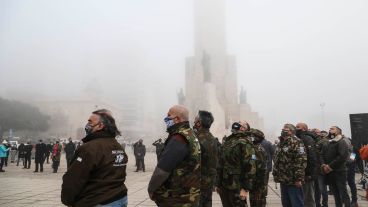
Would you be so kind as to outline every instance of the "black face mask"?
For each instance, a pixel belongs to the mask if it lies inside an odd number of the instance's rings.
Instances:
[[[287,131],[282,130],[281,135],[281,137],[288,137],[289,136],[289,132]]]
[[[300,129],[296,129],[296,135],[299,137],[302,133],[303,131]]]
[[[97,124],[93,126],[89,124],[86,124],[85,129],[86,135],[90,135],[92,132],[94,127],[98,125],[99,124]]]

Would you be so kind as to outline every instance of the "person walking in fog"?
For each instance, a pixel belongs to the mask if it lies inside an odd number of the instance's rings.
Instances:
[[[134,154],[136,158],[137,162],[137,167],[135,172],[138,172],[139,170],[143,170],[143,172],[145,172],[145,168],[144,159],[146,152],[146,148],[144,144],[142,139],[141,138],[135,146],[134,153]]]

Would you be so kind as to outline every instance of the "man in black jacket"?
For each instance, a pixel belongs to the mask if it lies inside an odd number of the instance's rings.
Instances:
[[[33,172],[38,172],[39,167],[40,165],[40,172],[43,172],[43,166],[47,149],[46,144],[43,143],[41,139],[37,145],[36,143],[35,152],[35,171]]]
[[[18,148],[18,155],[17,166],[19,166],[19,162],[22,158],[23,167],[24,166],[25,152],[25,146],[23,142],[22,141]]]
[[[349,156],[349,152],[347,143],[343,140],[342,131],[338,126],[332,126],[329,131],[329,135],[330,139],[329,144],[325,146],[322,150],[321,163],[322,163],[321,168],[322,172],[326,175],[327,182],[334,196],[335,202],[336,207],[340,207],[344,204],[345,207],[350,207],[350,199],[347,190],[346,181],[347,173],[346,162]]]
[[[30,169],[31,163],[31,158],[32,154],[33,146],[32,146],[30,141],[28,141],[27,144],[26,143],[24,150],[25,148],[25,156],[24,169]]]
[[[125,185],[126,173],[126,166],[128,158],[124,150],[114,137],[120,135],[120,131],[116,128],[115,120],[108,110],[102,109],[93,112],[88,121],[85,127],[86,137],[81,140],[85,143],[77,149],[71,161],[69,170],[64,174],[61,195],[61,200],[64,205],[71,206],[85,207],[96,206],[116,206],[127,207],[127,189]]]
[[[70,141],[66,144],[64,149],[66,157],[67,165],[67,169],[69,169],[71,160],[74,154],[76,148],[74,142],[73,144],[72,139],[70,136],[69,140]]]
[[[296,126],[297,131],[296,134],[297,137],[302,140],[306,150],[307,156],[307,166],[305,170],[305,183],[303,184],[303,188],[305,207],[315,207],[316,205],[315,199],[314,182],[317,177],[317,165],[316,167],[317,159],[317,154],[316,152],[314,139],[309,133],[307,124],[303,123],[298,123]]]
[[[137,162],[137,167],[135,172],[138,172],[139,170],[143,170],[143,172],[145,172],[145,168],[144,159],[146,152],[146,148],[144,144],[142,139],[141,138],[135,146],[134,153],[134,154],[136,158]]]

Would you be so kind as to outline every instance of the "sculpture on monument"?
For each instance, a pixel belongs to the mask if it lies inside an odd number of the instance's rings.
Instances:
[[[178,99],[178,103],[181,105],[184,105],[185,101],[185,97],[182,87],[180,91],[177,95]]]
[[[203,53],[202,62],[203,74],[204,78],[204,82],[211,82],[210,64],[210,57],[206,52],[204,49]]]
[[[239,97],[240,104],[245,104],[247,102],[246,97],[246,91],[245,91],[243,86],[242,85],[241,90]]]

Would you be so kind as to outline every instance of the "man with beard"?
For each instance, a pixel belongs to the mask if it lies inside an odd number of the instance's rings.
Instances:
[[[243,207],[247,206],[246,201],[249,193],[253,188],[254,181],[256,174],[256,157],[254,148],[250,138],[250,127],[248,123],[244,121],[239,122],[232,123],[232,134],[226,138],[225,142],[223,143],[220,155],[219,162],[216,185],[216,190],[219,194],[221,198],[222,204],[225,207]]]
[[[86,137],[82,139],[84,143],[75,153],[71,161],[69,170],[64,174],[61,195],[61,199],[62,203],[68,206],[114,206],[127,207],[127,189],[125,185],[126,173],[126,165],[128,161],[128,157],[123,149],[116,139],[120,132],[116,126],[115,121],[111,114],[108,110],[103,109],[92,112],[85,127]]]
[[[317,156],[315,146],[314,138],[313,138],[308,130],[308,128],[307,124],[303,123],[298,123],[296,126],[296,135],[303,143],[306,151],[307,157],[307,166],[305,170],[305,179],[303,184],[304,202],[304,206],[307,207],[316,207],[315,197],[314,184],[315,181],[317,176]]]
[[[201,175],[201,151],[199,142],[189,124],[189,110],[183,106],[177,105],[170,108],[164,121],[167,127],[168,137],[165,142],[165,146],[149,183],[148,192],[151,199],[160,207],[178,207],[182,206],[189,207],[195,207],[199,206],[201,181],[200,177]]]
[[[201,148],[201,194],[199,207],[212,207],[212,194],[215,182],[217,171],[216,169],[217,167],[218,154],[217,141],[210,131],[210,128],[214,120],[213,116],[210,112],[206,111],[199,111],[197,116],[195,117],[194,126],[193,126],[195,134],[196,134],[199,140]]]
[[[342,130],[336,126],[332,126],[329,131],[329,144],[324,147],[322,151],[321,162],[322,163],[321,167],[322,171],[326,176],[327,182],[334,196],[335,202],[336,207],[340,207],[344,205],[346,207],[350,207],[350,199],[347,190],[346,182],[347,174],[346,162],[349,156],[348,144],[344,140],[342,134]]]

